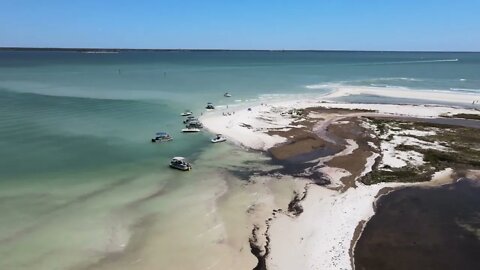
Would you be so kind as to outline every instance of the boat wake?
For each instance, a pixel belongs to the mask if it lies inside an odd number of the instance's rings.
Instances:
[[[397,61],[383,62],[373,63],[369,63],[369,65],[380,65],[399,64],[406,64],[425,63],[433,63],[452,62],[457,62],[460,60],[457,58],[453,59],[441,59],[423,60],[419,60],[401,61]]]

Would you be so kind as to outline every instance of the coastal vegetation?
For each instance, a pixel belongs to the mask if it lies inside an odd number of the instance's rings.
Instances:
[[[463,170],[480,168],[480,136],[478,136],[478,129],[432,123],[406,121],[390,119],[382,119],[370,118],[369,123],[374,126],[380,143],[390,143],[396,140],[404,143],[394,144],[394,149],[396,153],[404,153],[411,160],[413,153],[421,154],[422,160],[416,165],[407,161],[407,166],[392,167],[389,164],[381,166],[380,161],[376,162],[375,169],[360,180],[366,184],[373,184],[381,182],[417,182],[430,180],[433,173],[449,168],[455,169],[460,174]]]

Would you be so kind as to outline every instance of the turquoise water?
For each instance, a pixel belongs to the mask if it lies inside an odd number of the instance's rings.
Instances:
[[[309,90],[304,86],[317,84],[342,83],[355,85],[398,86],[422,89],[465,91],[480,93],[480,53],[406,53],[358,52],[252,52],[166,51],[162,52],[124,52],[117,54],[90,54],[71,52],[0,52],[0,142],[2,155],[0,175],[17,178],[21,175],[81,170],[94,170],[100,167],[170,156],[174,154],[188,155],[192,150],[201,152],[205,138],[201,136],[186,136],[177,132],[182,127],[178,114],[185,109],[191,109],[199,113],[207,101],[222,104],[255,99],[264,94],[292,94],[307,95],[318,94],[319,90]],[[177,142],[156,148],[144,143],[158,130],[166,130],[175,136]],[[228,90],[235,96],[226,100],[222,95]]]
[[[117,54],[89,54],[74,52],[22,52],[0,51],[0,269],[68,269],[72,267],[85,267],[126,246],[134,232],[134,225],[151,216],[159,227],[165,226],[165,219],[186,218],[175,211],[181,201],[192,208],[213,198],[203,195],[217,192],[225,176],[222,172],[247,159],[261,159],[260,155],[252,155],[230,145],[214,147],[208,142],[209,134],[183,134],[179,132],[182,127],[180,113],[189,108],[199,115],[208,101],[217,104],[240,104],[268,98],[306,97],[323,93],[329,90],[312,90],[305,86],[334,83],[383,87],[398,86],[411,88],[419,91],[440,90],[480,93],[480,53],[323,52],[185,51],[141,52],[121,52]],[[189,158],[196,166],[195,174],[184,174],[170,170],[166,165],[171,157],[180,155]],[[160,146],[148,143],[155,131],[165,130],[173,135],[174,141]],[[234,95],[229,99],[222,97],[226,90]],[[59,262],[52,254],[64,257]]]

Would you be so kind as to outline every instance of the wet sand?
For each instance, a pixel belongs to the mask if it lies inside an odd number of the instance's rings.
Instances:
[[[369,146],[368,142],[370,141],[374,144],[378,144],[378,142],[370,137],[370,131],[362,127],[360,118],[346,118],[345,124],[338,124],[332,125],[329,129],[329,133],[339,138],[354,140],[359,147],[353,151],[351,155],[342,156],[336,157],[325,163],[328,167],[342,168],[348,171],[351,175],[344,177],[340,179],[343,185],[342,191],[352,187],[356,187],[355,183],[357,179],[365,169],[368,157],[375,151]]]
[[[303,128],[294,128],[287,131],[269,131],[269,135],[278,135],[287,139],[288,142],[272,147],[269,151],[274,163],[283,166],[283,169],[277,171],[283,174],[306,177],[321,185],[326,185],[332,183],[324,177],[324,173],[317,172],[313,169],[311,174],[306,173],[307,170],[316,166],[318,162],[309,163],[312,161],[339,153],[348,146],[347,140],[354,140],[359,146],[350,154],[336,157],[325,162],[326,166],[339,169],[344,169],[350,174],[340,179],[344,190],[355,186],[355,181],[365,168],[367,159],[372,153],[372,149],[368,144],[368,140],[375,144],[378,143],[370,137],[370,132],[360,125],[362,121],[361,116],[362,113],[371,113],[371,111],[361,110],[334,109],[320,108],[306,108],[303,112],[305,119],[300,122]],[[325,129],[320,135],[311,130],[319,123],[326,119],[330,123],[321,129]],[[349,116],[353,114],[360,114],[357,116]]]
[[[355,247],[355,269],[360,270],[411,269],[480,269],[480,222],[480,186],[478,180],[465,180],[452,184],[434,188],[410,187],[395,191],[378,199],[376,213],[367,224],[360,238]]]

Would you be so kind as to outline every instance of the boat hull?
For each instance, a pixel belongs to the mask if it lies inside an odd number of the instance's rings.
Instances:
[[[193,133],[200,132],[200,129],[194,128],[192,129],[182,129],[181,131],[185,133]]]
[[[173,138],[168,138],[170,139],[151,139],[151,142],[154,143],[161,143],[168,142],[173,140]]]
[[[169,166],[174,169],[180,170],[183,171],[189,171],[193,168],[190,166],[178,166],[170,164]]]

